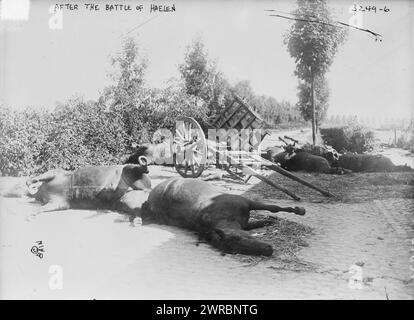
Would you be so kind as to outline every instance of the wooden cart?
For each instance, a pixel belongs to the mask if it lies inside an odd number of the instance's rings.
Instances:
[[[265,159],[260,156],[259,144],[268,133],[264,128],[265,123],[257,113],[244,101],[238,95],[234,94],[234,98],[221,114],[212,121],[211,128],[220,130],[226,134],[230,130],[240,135],[246,134],[250,136],[237,140],[249,142],[232,150],[233,144],[229,141],[219,139],[214,135],[208,139],[197,121],[189,117],[182,117],[177,120],[173,135],[173,142],[172,146],[174,166],[180,175],[187,178],[196,178],[200,176],[207,164],[214,163],[236,178],[246,182],[253,176],[286,193],[296,200],[300,200],[298,196],[259,173],[255,168],[266,167],[282,174],[322,193],[327,196],[333,196],[332,194],[319,188],[283,169],[274,163]]]

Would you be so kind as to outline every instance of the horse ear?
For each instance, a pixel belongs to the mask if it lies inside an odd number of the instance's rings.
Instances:
[[[138,157],[138,164],[142,165],[143,166],[147,166],[149,162],[147,157],[146,157],[143,155],[142,155]]]

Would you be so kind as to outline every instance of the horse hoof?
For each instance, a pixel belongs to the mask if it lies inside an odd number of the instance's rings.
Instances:
[[[301,207],[295,207],[295,214],[300,215],[305,215],[306,211],[305,212],[305,208]]]

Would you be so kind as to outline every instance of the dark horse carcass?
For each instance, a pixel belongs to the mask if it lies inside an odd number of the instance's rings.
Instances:
[[[341,155],[337,161],[335,161],[334,165],[351,170],[354,172],[406,172],[413,171],[413,169],[406,165],[394,165],[392,161],[388,158],[382,155],[362,154],[346,153]]]
[[[267,210],[273,212],[285,211],[301,215],[305,215],[305,209],[298,207],[282,207],[257,201],[253,201],[238,195],[224,194],[207,182],[189,178],[172,178],[159,184],[151,191],[147,201],[142,205],[142,224],[157,223],[177,226],[197,231],[201,239],[208,241],[214,246],[226,253],[239,253],[251,255],[261,255],[270,256],[273,252],[272,246],[256,239],[247,233],[246,230],[261,227],[273,221],[269,219],[265,220],[249,221],[250,210]]]
[[[282,138],[278,138],[286,145],[278,147],[268,148],[267,155],[270,159],[269,160],[280,164],[281,167],[289,171],[299,171],[323,173],[329,173],[342,174],[348,171],[337,167],[332,167],[331,164],[338,159],[339,154],[332,147],[318,146],[314,146],[307,143],[300,147],[296,146],[298,141],[287,136],[284,138],[291,140],[293,143],[288,142]],[[282,147],[285,151],[280,151]]]
[[[282,152],[274,155],[272,161],[281,165],[281,167],[289,171],[300,171],[321,173],[336,174],[342,174],[350,172],[342,167],[337,167],[331,166],[330,162],[324,157],[312,154],[308,152],[299,149],[294,152],[289,153],[287,152]]]

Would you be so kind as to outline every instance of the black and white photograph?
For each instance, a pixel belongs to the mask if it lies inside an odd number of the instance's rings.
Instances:
[[[261,315],[256,300],[414,300],[414,1],[406,0],[240,0],[124,0],[0,0],[0,300],[157,300],[160,305],[150,311],[154,315],[189,317],[197,315]],[[165,300],[211,300],[194,308],[161,303]]]

